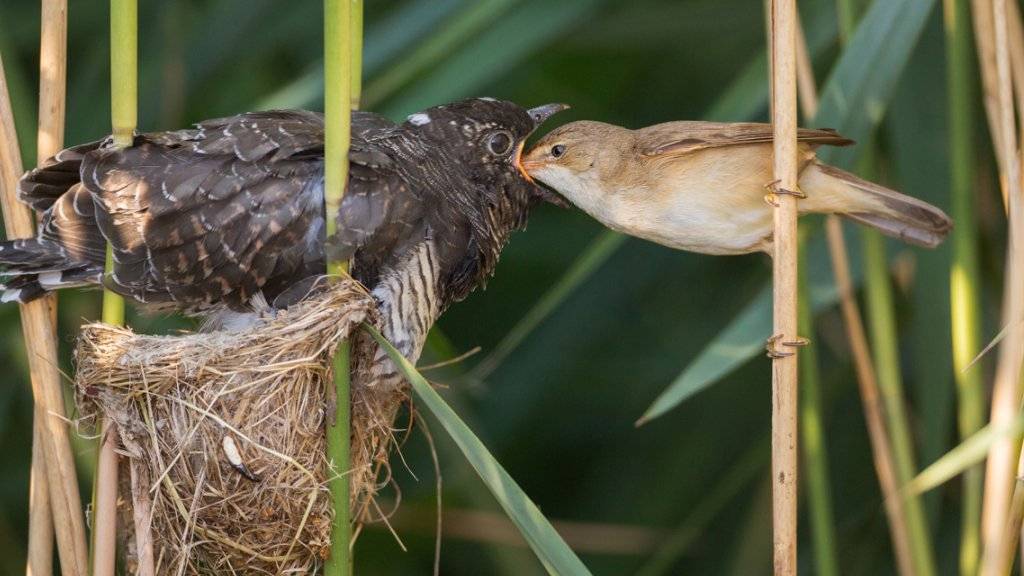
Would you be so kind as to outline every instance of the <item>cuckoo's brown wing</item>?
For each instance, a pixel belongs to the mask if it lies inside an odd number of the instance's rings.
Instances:
[[[111,240],[115,258],[115,273],[108,281],[114,289],[143,302],[193,310],[224,304],[237,309],[246,309],[251,297],[261,290],[279,290],[323,269],[323,123],[319,114],[300,111],[270,111],[203,122],[198,129],[138,136],[133,147],[120,150],[104,148],[87,156],[82,168],[83,181],[101,206],[96,215],[105,236]],[[363,128],[355,128],[352,176],[383,170],[383,158],[368,162]],[[381,120],[373,116],[362,124],[381,125]],[[373,226],[364,224],[363,236],[373,235]],[[364,191],[363,196],[374,197],[372,192]]]

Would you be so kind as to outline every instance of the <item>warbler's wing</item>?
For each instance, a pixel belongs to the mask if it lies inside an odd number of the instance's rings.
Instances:
[[[772,142],[773,133],[771,124],[755,123],[722,123],[695,121],[678,121],[655,125],[637,131],[638,140],[642,143],[641,151],[645,156],[683,155],[714,148],[768,143]],[[812,146],[825,145],[846,146],[854,143],[831,129],[802,129],[798,130],[798,141]]]

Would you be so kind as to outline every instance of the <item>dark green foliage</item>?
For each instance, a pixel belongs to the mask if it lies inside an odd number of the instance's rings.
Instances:
[[[638,429],[633,424],[669,384],[764,288],[771,272],[767,257],[697,257],[636,240],[626,240],[481,381],[462,375],[494,348],[602,230],[580,212],[545,206],[534,212],[528,231],[513,238],[488,289],[453,307],[439,323],[421,366],[481,345],[484,352],[460,365],[424,374],[451,387],[441,392],[549,519],[644,527],[662,535],[697,529],[697,535],[667,565],[667,574],[769,574],[771,558],[750,538],[769,538],[764,496],[770,421],[769,362],[758,355],[660,418]],[[708,110],[729,110],[730,119],[765,119],[764,24],[759,2],[748,0],[404,0],[367,2],[365,43],[367,108],[398,118],[427,105],[470,95],[490,95],[532,106],[559,100],[575,106],[556,121],[594,118],[636,127],[660,121],[708,117]],[[140,3],[140,130],[174,129],[195,121],[273,105],[322,108],[322,27],[320,3],[265,0],[169,0]],[[840,566],[844,575],[894,574],[888,531],[840,317],[833,307],[817,305],[817,348]],[[891,103],[879,129],[881,180],[948,209],[943,39],[937,2],[916,0],[911,15],[925,22],[919,41],[909,38],[910,63],[890,91]],[[931,253],[898,247],[899,261],[918,264],[910,285],[897,284],[894,295],[901,362],[919,466],[954,445],[953,383],[948,365],[948,250]],[[31,408],[16,308],[0,306],[0,360],[6,368],[0,400],[0,448],[5,456],[0,485],[0,574],[23,571]],[[394,462],[403,505],[392,523],[410,552],[402,554],[390,533],[379,525],[364,530],[356,550],[357,575],[430,574],[434,552],[434,485],[430,451],[416,430]],[[109,130],[107,2],[71,2],[67,143],[96,139]],[[0,38],[26,161],[33,162],[39,7],[33,1],[0,2]],[[441,560],[441,574],[541,575],[542,567],[522,544],[492,544],[460,514],[448,514]],[[444,474],[444,506],[451,511],[487,511],[496,521],[508,522],[465,461],[435,424],[433,430]],[[823,86],[840,52],[833,0],[800,0],[819,83]],[[927,502],[940,575],[955,573],[960,501],[955,483]],[[1001,207],[990,165],[978,165],[981,262],[1000,270],[1004,237]],[[61,295],[62,352],[66,361],[79,322],[99,314],[99,294],[79,292]],[[582,552],[580,557],[595,574],[628,574],[638,570],[655,551],[639,554]],[[822,233],[810,237],[812,283],[829,278]],[[996,319],[1000,274],[986,273],[984,319]],[[187,326],[179,319],[132,317],[132,325],[151,333]],[[809,523],[801,516],[801,574],[813,574]],[[431,41],[444,47],[412,70],[394,71]],[[907,54],[884,48],[865,64],[882,71]],[[86,443],[78,450],[83,478],[92,477]],[[723,96],[741,76],[750,88]],[[391,74],[401,81],[375,89],[374,82]]]

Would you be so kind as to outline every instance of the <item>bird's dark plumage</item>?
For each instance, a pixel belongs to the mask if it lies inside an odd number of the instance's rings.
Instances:
[[[19,197],[44,216],[38,238],[0,242],[0,275],[5,277],[4,300],[27,301],[56,288],[104,283],[109,288],[149,307],[202,314],[225,310],[248,312],[259,294],[269,302],[324,270],[323,121],[319,114],[303,111],[268,111],[202,122],[195,129],[137,135],[131,147],[118,150],[107,140],[66,149],[21,179]],[[395,323],[412,324],[386,331],[396,340],[406,331],[413,348],[442,310],[488,278],[511,231],[524,226],[529,208],[546,193],[525,177],[517,164],[524,140],[543,119],[512,103],[482,97],[428,109],[398,125],[368,112],[353,112],[349,178],[345,198],[337,215],[339,234],[327,242],[328,249],[354,257],[353,275],[374,291]],[[106,244],[112,245],[115,264],[111,274],[103,276]]]

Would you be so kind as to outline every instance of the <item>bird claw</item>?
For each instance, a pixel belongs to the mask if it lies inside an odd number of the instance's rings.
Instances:
[[[767,339],[765,347],[767,357],[774,359],[783,358],[793,356],[796,352],[779,350],[778,345],[793,347],[802,347],[810,344],[810,340],[803,337],[797,337],[793,340],[789,341],[782,341],[783,334],[775,334]]]
[[[781,180],[776,180],[766,184],[764,187],[769,193],[764,196],[764,201],[768,204],[774,207],[780,207],[779,198],[780,195],[789,195],[799,199],[803,199],[808,198],[806,194],[799,190],[791,190],[780,187]]]

